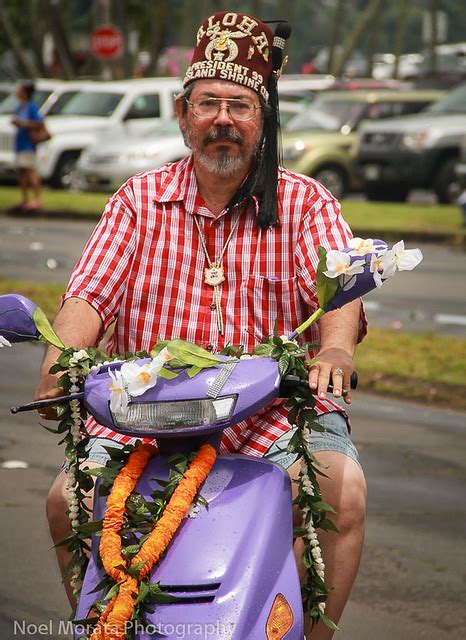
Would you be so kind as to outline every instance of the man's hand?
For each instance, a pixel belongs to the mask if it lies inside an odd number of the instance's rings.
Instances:
[[[345,349],[336,347],[329,347],[321,350],[317,355],[317,360],[311,367],[309,375],[309,385],[312,391],[316,393],[320,399],[325,399],[327,395],[327,388],[329,384],[333,384],[333,396],[337,398],[342,397],[342,390],[347,391],[344,397],[345,403],[351,404],[351,396],[350,379],[354,369],[354,364],[353,357]]]
[[[57,386],[58,375],[46,374],[40,378],[39,383],[36,389],[34,397],[34,401],[60,397],[66,394],[63,389]],[[61,419],[57,415],[55,406],[42,407],[38,412],[42,419],[55,420]]]

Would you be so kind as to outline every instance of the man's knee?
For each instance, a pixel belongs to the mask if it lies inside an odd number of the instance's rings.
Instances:
[[[317,476],[323,500],[332,506],[335,510],[336,514],[330,514],[331,518],[337,525],[340,533],[349,532],[364,526],[366,505],[367,488],[363,472],[358,463],[348,456],[336,451],[321,451],[315,454],[317,459],[323,466],[322,470],[325,476]],[[297,479],[299,470],[299,463],[295,463],[289,470],[292,479]],[[293,514],[294,525],[299,526],[301,517],[295,506]],[[296,487],[293,492],[296,496]]]
[[[335,509],[336,513],[333,518],[339,529],[340,533],[344,533],[364,525],[366,508],[367,488],[364,474],[360,465],[351,458],[338,452],[327,451],[317,454],[318,459],[325,465],[324,473],[329,477],[319,479],[323,499]]]

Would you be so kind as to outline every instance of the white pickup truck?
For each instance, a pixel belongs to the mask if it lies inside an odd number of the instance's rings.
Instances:
[[[46,125],[52,136],[50,140],[39,145],[37,151],[38,170],[43,180],[58,188],[68,188],[71,184],[73,172],[77,161],[84,148],[93,143],[101,136],[107,136],[111,139],[123,132],[127,135],[134,132],[139,134],[153,127],[155,123],[169,120],[174,114],[174,95],[181,90],[181,80],[177,78],[148,78],[146,79],[88,83],[72,97],[59,109],[51,109],[45,116]],[[2,143],[0,154],[0,175],[14,169],[13,137],[15,131],[10,123],[0,126],[0,136]]]

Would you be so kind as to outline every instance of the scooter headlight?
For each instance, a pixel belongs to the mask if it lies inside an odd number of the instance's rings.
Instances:
[[[122,429],[136,431],[152,431],[156,432],[184,427],[208,426],[227,421],[231,415],[237,400],[237,396],[233,395],[211,399],[203,399],[182,401],[147,403],[129,403],[126,413],[120,413],[112,412],[112,416],[116,425]]]

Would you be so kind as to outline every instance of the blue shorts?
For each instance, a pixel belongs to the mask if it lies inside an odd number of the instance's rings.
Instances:
[[[343,415],[337,412],[332,412],[318,416],[317,420],[326,430],[322,432],[312,431],[311,436],[310,452],[315,453],[321,451],[337,451],[350,457],[359,464],[359,457],[358,452],[350,438],[347,423]],[[287,452],[287,447],[297,427],[295,427],[284,434],[273,443],[264,458],[279,464],[285,468],[290,467],[297,459],[299,455]],[[103,447],[107,446],[118,448],[123,448],[122,444],[106,438],[91,438],[87,447],[89,461],[105,465],[109,459],[109,455]]]
[[[346,420],[342,414],[338,412],[332,412],[319,415],[316,420],[326,430],[321,432],[315,430],[311,431],[311,441],[309,449],[313,454],[322,451],[336,451],[348,456],[359,464],[359,455],[357,450],[350,437]],[[285,468],[289,468],[298,458],[298,454],[287,452],[287,447],[293,435],[296,431],[297,427],[295,426],[284,434],[273,443],[270,448],[263,457],[278,464]]]

